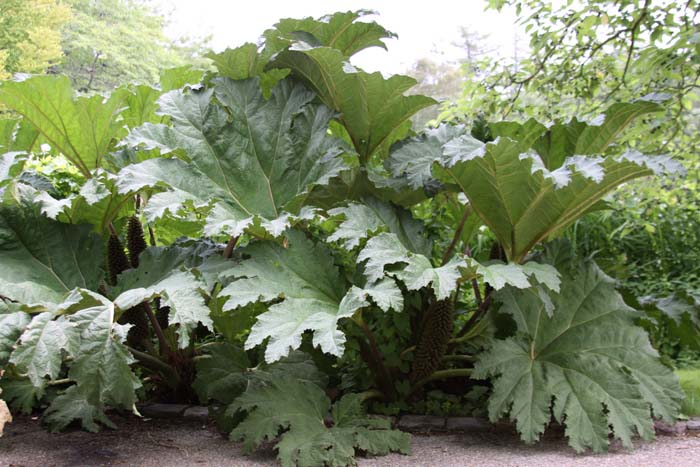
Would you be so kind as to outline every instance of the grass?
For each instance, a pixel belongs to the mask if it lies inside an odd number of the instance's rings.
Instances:
[[[700,369],[684,369],[682,370],[676,370],[682,388],[685,393],[686,397],[681,406],[682,413],[688,416],[696,416],[700,415]]]

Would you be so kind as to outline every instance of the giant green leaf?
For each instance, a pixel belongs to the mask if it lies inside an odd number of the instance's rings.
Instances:
[[[102,160],[108,153],[115,139],[121,136],[123,129],[118,119],[119,113],[124,105],[124,96],[120,92],[107,99],[99,95],[88,97],[75,97],[68,76],[34,76],[23,80],[7,81],[0,84],[0,103],[23,116],[24,120],[34,126],[55,151],[62,153],[65,157],[78,167],[84,176],[89,177],[92,170],[102,165]]]
[[[560,294],[550,294],[554,310],[550,317],[536,290],[507,287],[495,294],[495,301],[501,304],[500,311],[511,314],[517,324],[518,334],[505,340],[496,340],[491,348],[480,356],[473,375],[478,378],[493,377],[493,393],[489,401],[489,416],[493,421],[509,413],[525,441],[532,442],[538,439],[553,414],[556,420],[565,425],[570,444],[579,452],[589,447],[596,451],[604,450],[608,444],[609,426],[625,446],[631,446],[631,439],[636,434],[648,439],[654,436],[652,415],[672,422],[677,413],[681,394],[673,372],[661,364],[644,331],[633,323],[634,314],[615,290],[613,281],[602,273],[594,263],[587,262],[563,274]]]
[[[367,10],[339,12],[316,19],[308,17],[303,19],[286,18],[279,21],[274,28],[265,32],[266,45],[273,50],[268,53],[277,52],[280,45],[287,45],[298,40],[303,40],[313,44],[336,49],[345,57],[350,57],[360,51],[370,47],[379,47],[387,49],[383,39],[395,38],[397,36],[375,22],[357,21],[365,16],[375,13]]]
[[[434,163],[441,160],[443,156],[443,146],[451,140],[466,133],[466,128],[462,125],[455,125],[443,124],[436,128],[429,128],[423,131],[420,135],[400,141],[393,146],[389,155],[384,164],[394,177],[405,177],[407,184],[413,188],[423,188],[434,181],[432,172]],[[475,149],[484,145],[477,140],[472,139]]]
[[[568,158],[562,166],[550,172],[536,153],[528,152],[519,142],[506,138],[485,145],[479,150],[474,150],[471,138],[459,137],[445,145],[446,155],[438,172],[441,180],[458,185],[467,197],[473,209],[496,236],[506,252],[510,261],[521,262],[534,245],[556,232],[569,225],[584,214],[608,192],[629,180],[651,174],[676,170],[677,164],[663,156],[647,157],[633,151],[614,157],[593,157],[575,156]]]
[[[328,248],[308,240],[302,232],[291,230],[287,234],[289,244],[287,248],[271,242],[257,242],[243,249],[242,254],[250,258],[232,266],[226,274],[236,279],[221,291],[220,295],[230,297],[224,306],[224,310],[234,310],[238,307],[259,301],[268,302],[279,301],[269,307],[268,311],[260,315],[246,342],[246,348],[252,348],[270,337],[265,355],[268,362],[277,360],[300,346],[302,335],[307,329],[314,332],[313,342],[325,352],[340,356],[344,351],[345,336],[336,327],[340,319],[349,317],[359,308],[369,304],[365,299],[366,293],[355,287],[346,295],[346,288]]]
[[[434,291],[438,300],[445,299],[455,291],[459,282],[476,278],[480,276],[496,290],[508,285],[518,288],[529,288],[533,286],[533,280],[552,290],[558,291],[560,281],[558,273],[552,266],[529,262],[524,265],[495,263],[483,265],[472,259],[456,255],[445,264],[434,267],[429,257],[409,251],[401,242],[396,234],[383,232],[369,239],[357,258],[358,263],[364,264],[364,272],[368,282],[372,284],[388,275],[402,281],[408,290],[417,290],[430,286]],[[373,298],[370,292],[371,287],[363,289]]]
[[[82,429],[92,432],[97,432],[100,428],[99,423],[111,428],[116,428],[116,426],[107,416],[102,408],[91,400],[90,395],[79,387],[74,385],[70,387],[62,394],[55,398],[49,406],[44,412],[43,421],[49,425],[51,431],[57,432],[63,429],[76,420],[80,421]]]
[[[219,53],[210,53],[205,56],[211,60],[218,71],[220,76],[230,78],[236,80],[241,80],[258,77],[262,92],[265,98],[269,98],[272,88],[289,74],[289,70],[279,69],[273,69],[265,71],[265,67],[275,50],[269,47],[260,54],[258,45],[251,43],[246,43],[236,48],[228,49]]]
[[[359,202],[351,202],[345,206],[332,209],[328,213],[334,216],[341,215],[345,218],[328,238],[329,241],[340,241],[348,250],[358,246],[361,240],[382,229],[395,233],[405,247],[411,251],[429,256],[432,248],[432,242],[425,236],[423,223],[413,218],[410,211],[372,197],[365,197]]]
[[[226,404],[233,402],[234,398],[244,390],[247,380],[245,373],[251,364],[244,350],[238,346],[225,342],[211,344],[205,348],[206,354],[196,361],[197,377],[193,386],[202,402],[206,403],[211,400]]]
[[[105,298],[98,295],[85,292],[85,297],[95,301],[71,315],[69,319],[74,325],[80,337],[80,344],[70,368],[69,377],[76,382],[81,390],[91,395],[91,399],[101,404],[133,409],[136,401],[135,391],[141,384],[129,367],[135,361],[124,345],[129,326],[116,324],[114,304]]]
[[[39,132],[28,122],[21,119],[9,118],[0,118],[0,153],[20,151],[35,151],[40,143]]]
[[[218,342],[209,344],[203,349],[205,353],[196,361],[197,377],[194,386],[202,402],[213,400],[223,404],[229,405],[244,391],[249,383],[261,379],[291,377],[298,381],[306,381],[319,385],[325,385],[327,381],[327,376],[318,370],[309,356],[302,352],[296,351],[281,360],[268,364],[263,362],[252,368],[246,353],[241,347],[225,342]],[[234,407],[229,412],[235,411]]]
[[[4,366],[8,361],[17,341],[29,323],[30,319],[29,315],[22,311],[12,311],[4,312],[0,309],[0,365]]]
[[[602,114],[588,122],[582,122],[574,118],[566,123],[558,122],[548,128],[533,119],[529,120],[522,124],[514,122],[500,122],[489,125],[494,137],[505,136],[518,141],[526,147],[531,147],[537,151],[547,169],[554,170],[562,166],[567,158],[576,155],[600,155],[612,144],[617,136],[636,118],[643,115],[663,110],[662,106],[651,100],[642,99],[629,103],[616,103],[611,106]]]
[[[284,467],[322,465],[354,465],[355,448],[376,455],[385,455],[392,451],[408,454],[410,449],[410,435],[392,430],[389,421],[367,417],[362,406],[362,396],[357,394],[346,395],[331,408],[331,402],[320,387],[310,382],[288,377],[259,380],[249,386],[244,394],[235,401],[232,407],[249,412],[246,418],[231,434],[231,439],[243,440],[244,451],[249,452],[264,442],[274,440],[282,432],[280,440],[276,445],[280,462]],[[325,421],[330,411],[332,416],[332,427],[327,427]]]
[[[35,316],[20,336],[16,348],[10,358],[10,363],[14,364],[22,375],[26,375],[31,381],[34,387],[42,387],[44,383],[44,377],[55,378],[59,373],[64,356],[75,352],[77,343],[77,333],[73,324],[63,317],[55,319],[52,312],[44,312]]]
[[[93,171],[93,177],[85,180],[77,193],[73,193],[63,198],[57,199],[48,192],[31,188],[25,188],[24,198],[32,201],[40,206],[43,214],[52,219],[71,224],[91,224],[96,232],[104,236],[109,235],[114,221],[121,217],[125,217],[129,211],[128,202],[132,200],[130,196],[118,193],[113,179],[108,176],[105,171]]]
[[[257,222],[267,230],[279,234],[287,225],[288,213],[297,213],[313,186],[325,184],[347,167],[341,155],[345,152],[342,142],[327,135],[327,128],[332,112],[326,107],[312,102],[314,95],[301,85],[284,79],[273,90],[269,100],[263,98],[256,79],[241,81],[217,78],[215,89],[199,93],[176,91],[165,94],[160,101],[160,112],[170,117],[173,126],[147,124],[131,133],[129,140],[131,144],[160,149],[162,153],[180,152],[190,163],[182,163],[164,159],[154,159],[123,169],[118,183],[122,194],[149,187],[167,190],[167,194],[157,194],[150,199],[158,208],[147,207],[154,216],[169,210],[172,214],[185,203],[193,203],[198,206],[215,203],[204,231],[211,235],[222,233],[237,235]],[[211,101],[214,91],[219,104]]]
[[[377,149],[388,145],[395,141],[410,117],[420,110],[436,103],[433,99],[419,95],[407,96],[403,94],[417,83],[413,78],[396,75],[386,79],[379,73],[367,73],[355,68],[347,62],[347,58],[338,50],[328,47],[314,47],[305,42],[298,42],[285,51],[279,53],[272,63],[274,67],[288,68],[301,78],[316,92],[326,105],[340,113],[339,119],[347,131],[357,152],[363,161],[367,161]]]
[[[118,287],[113,293],[118,295],[113,303],[120,309],[126,310],[157,297],[161,297],[161,304],[170,308],[168,320],[171,325],[178,325],[179,347],[184,348],[189,345],[191,332],[200,324],[212,329],[213,324],[209,315],[210,311],[206,304],[201,291],[206,288],[204,281],[193,271],[182,266],[187,259],[182,250],[176,247],[170,248],[147,248],[139,257],[139,267],[124,272],[118,276]]]
[[[50,220],[38,213],[38,209],[32,206],[16,207],[0,207],[0,289],[3,295],[26,304],[45,302],[60,303],[65,294],[77,287],[96,290],[103,277],[102,265],[104,261],[102,240],[97,236],[90,233],[90,225],[69,225]]]
[[[44,376],[56,379],[63,364],[69,365],[68,378],[75,384],[53,399],[45,414],[45,419],[54,431],[60,430],[76,419],[80,420],[84,429],[97,432],[99,422],[111,427],[114,426],[103,412],[107,406],[135,409],[136,395],[134,391],[142,385],[130,368],[133,358],[123,343],[129,327],[115,323],[115,305],[104,297],[88,290],[76,289],[56,309],[60,317],[48,312],[36,315],[20,338],[19,343],[10,360],[21,374],[26,374],[39,395],[44,388]],[[20,401],[24,405],[31,404],[30,400]]]

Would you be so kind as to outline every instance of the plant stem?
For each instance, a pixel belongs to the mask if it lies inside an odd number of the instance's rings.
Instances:
[[[151,324],[158,339],[161,352],[170,358],[174,357],[174,354],[168,343],[166,338],[150,306],[148,303],[144,303],[145,307],[144,308]]]
[[[376,389],[372,389],[363,392],[359,394],[360,397],[363,402],[365,402],[372,399],[382,399],[385,395],[380,391]]]
[[[433,373],[429,376],[417,382],[412,389],[412,393],[415,393],[415,391],[424,385],[432,381],[453,378],[469,377],[472,373],[472,369],[467,369],[461,368],[459,369],[454,369],[440,370]]]
[[[108,225],[108,229],[111,235],[115,237],[118,237],[118,234],[112,222],[111,221]]]
[[[483,315],[488,309],[492,301],[492,294],[489,292],[467,323],[464,325],[457,335],[458,338],[463,336],[467,334],[476,323]]]
[[[375,377],[375,381],[382,393],[391,400],[394,400],[396,396],[395,389],[392,382],[392,379],[385,365],[373,333],[364,321],[360,312],[353,317],[353,321],[367,338],[367,341],[359,340],[362,356]]]
[[[480,305],[483,301],[480,289],[476,278],[472,278],[471,282],[477,304]],[[467,257],[472,258],[471,250],[468,244],[464,248],[464,253]]]
[[[53,380],[48,382],[47,385],[50,386],[54,386],[72,383],[74,381],[68,378],[63,378],[65,379]]]
[[[452,256],[457,245],[459,241],[467,219],[472,214],[472,209],[468,206],[464,208],[464,212],[455,232],[451,242],[448,247],[443,256],[442,261],[442,265],[446,264]]]
[[[177,387],[180,381],[180,378],[176,371],[170,366],[161,360],[149,354],[130,347],[126,347],[139,362],[143,366],[160,372],[168,378],[169,384],[173,387]]]
[[[223,256],[226,260],[230,258],[235,247],[240,237],[236,236],[231,236],[223,252]]]
[[[476,358],[470,355],[446,355],[443,357],[443,361],[457,361],[470,362],[474,362]]]
[[[415,351],[416,347],[417,346],[413,345],[407,348],[402,351],[399,358],[402,359],[409,353]]]
[[[156,246],[156,241],[154,231],[152,227],[153,226],[148,225],[149,239],[151,247],[152,246]]]

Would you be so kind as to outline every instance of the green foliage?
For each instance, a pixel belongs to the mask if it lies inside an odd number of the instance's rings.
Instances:
[[[327,125],[332,115],[327,108],[311,103],[314,95],[302,87],[284,80],[275,87],[269,100],[264,100],[257,79],[241,81],[217,78],[214,92],[221,105],[211,102],[213,95],[211,89],[199,93],[175,91],[166,94],[159,100],[161,111],[169,116],[174,126],[147,123],[129,136],[130,144],[160,149],[161,155],[183,150],[192,163],[187,164],[176,159],[151,159],[123,170],[118,183],[120,192],[126,193],[164,185],[172,189],[152,196],[145,210],[147,219],[151,220],[168,212],[176,216],[183,203],[194,203],[198,206],[214,204],[204,227],[208,236],[222,233],[237,236],[254,225],[278,237],[289,224],[289,214],[297,212],[312,186],[325,184],[347,167],[341,155],[345,152],[341,141],[327,135]],[[168,182],[173,172],[178,171],[178,182]],[[228,111],[235,117],[228,122]]]
[[[0,84],[0,103],[21,115],[25,122],[29,123],[37,129],[56,152],[60,153],[78,168],[84,176],[89,177],[92,170],[102,167],[104,158],[116,138],[123,136],[123,128],[117,121],[116,117],[123,104],[123,94],[115,93],[105,102],[103,96],[83,97],[75,97],[69,79],[65,77],[37,76],[21,81],[6,81]]]
[[[685,177],[671,177],[657,181],[647,181],[635,183],[618,193],[609,201],[612,210],[592,214],[574,224],[567,234],[581,255],[595,255],[602,267],[638,295],[666,295],[670,293],[690,291],[697,286],[700,275],[700,260],[697,249],[693,247],[700,241],[700,212],[697,208],[700,198],[697,163],[687,162],[688,172]]]
[[[591,262],[567,268],[557,264],[563,276],[560,293],[550,297],[554,305],[551,317],[536,292],[506,287],[494,297],[501,305],[500,312],[511,314],[517,325],[518,334],[505,340],[496,340],[491,348],[479,358],[474,374],[478,379],[496,375],[493,393],[489,401],[489,415],[493,421],[510,412],[523,439],[529,443],[537,440],[552,416],[565,426],[570,443],[578,452],[590,447],[595,451],[605,450],[608,443],[609,426],[624,445],[631,446],[631,440],[635,433],[646,439],[654,437],[651,413],[668,421],[673,420],[682,397],[671,371],[656,361],[656,352],[652,349],[644,332],[633,324],[634,314],[614,288],[613,282]]]
[[[687,369],[683,370],[677,370],[676,373],[679,379],[680,385],[685,394],[685,398],[681,406],[682,413],[688,416],[697,416],[700,412],[700,370],[694,369]]]
[[[19,411],[48,404],[44,419],[56,430],[78,421],[88,430],[111,425],[106,409],[133,409],[137,394],[191,403],[196,397],[222,405],[216,420],[249,450],[274,439],[283,465],[352,465],[356,451],[378,454],[408,451],[408,437],[363,412],[364,398],[381,398],[385,410],[440,404],[418,395],[456,393],[456,405],[482,400],[486,388],[469,377],[492,377],[491,418],[511,413],[526,441],[538,438],[551,416],[565,423],[574,448],[605,447],[609,424],[626,444],[634,432],[649,436],[652,414],[672,421],[678,409],[679,390],[650,347],[643,329],[633,325],[634,315],[593,262],[582,262],[560,243],[547,246],[548,256],[537,255],[538,246],[601,205],[601,197],[629,179],[677,170],[674,160],[612,144],[634,118],[660,114],[660,104],[646,100],[612,105],[598,121],[546,124],[536,121],[444,126],[415,135],[409,119],[434,101],[424,96],[406,94],[415,83],[411,78],[367,73],[348,64],[352,54],[394,36],[376,23],[361,21],[365,12],[346,12],[318,19],[283,20],[264,34],[262,43],[211,55],[219,73],[180,68],[163,75],[160,89],[132,83],[107,96],[74,97],[66,77],[35,77],[0,84],[0,101],[19,116],[0,127],[4,153],[0,160],[0,353],[3,394]],[[687,315],[668,303],[643,300],[649,322],[658,313],[685,320]],[[75,2],[98,13],[108,3]]]
[[[314,343],[324,351],[338,356],[342,355],[345,338],[337,329],[339,319],[350,317],[359,308],[368,304],[359,289],[353,289],[347,292],[334,265],[328,250],[322,245],[316,245],[298,231],[289,231],[286,236],[290,242],[286,248],[271,242],[252,245],[243,250],[242,254],[251,257],[224,273],[237,279],[221,291],[221,295],[230,297],[223,309],[231,310],[259,300],[269,302],[279,298],[283,300],[270,306],[266,312],[259,316],[247,340],[246,347],[250,348],[262,343],[266,338],[270,338],[265,355],[268,362],[277,360],[301,345],[302,333],[306,330],[314,331]]]
[[[60,303],[66,293],[77,287],[89,289],[97,289],[103,273],[103,246],[99,237],[88,233],[91,227],[64,224],[44,218],[35,207],[19,207],[1,206],[0,211],[0,259],[0,284],[5,297],[25,304]]]
[[[208,347],[206,357],[197,363],[198,379],[195,384],[201,399],[205,401],[212,399],[227,405],[225,416],[234,420],[235,429],[231,431],[231,438],[243,440],[244,451],[250,452],[266,441],[279,440],[276,446],[281,464],[290,466],[333,465],[353,465],[356,448],[375,455],[385,455],[392,451],[408,453],[410,446],[410,436],[390,429],[388,420],[367,417],[362,406],[362,396],[349,393],[333,405],[324,392],[326,381],[306,355],[296,352],[273,364],[262,364],[250,369],[251,361],[240,348],[226,343],[215,343]],[[324,423],[330,413],[333,423],[329,428]]]
[[[480,112],[485,112],[490,120],[512,115],[523,119],[534,117],[541,121],[565,120],[575,116],[593,117],[612,102],[630,102],[651,94],[664,94],[671,98],[666,108],[666,118],[639,122],[623,137],[650,152],[670,152],[674,155],[686,157],[694,153],[693,133],[697,125],[696,111],[698,75],[696,1],[679,3],[673,1],[627,0],[616,2],[596,0],[585,5],[566,2],[556,5],[540,0],[510,0],[491,3],[491,7],[499,9],[506,5],[514,6],[529,38],[530,53],[518,58],[483,58],[477,70],[467,70],[467,82],[462,97],[453,105],[447,105],[443,116],[448,118],[464,114],[470,121]]]
[[[282,430],[281,440],[276,444],[279,462],[284,466],[324,465],[341,466],[354,464],[355,449],[359,449],[373,455],[385,455],[392,451],[408,454],[410,450],[410,435],[390,429],[389,420],[366,417],[362,407],[362,396],[348,393],[331,407],[330,401],[321,388],[310,382],[300,381],[295,378],[262,378],[251,384],[231,407],[249,412],[248,416],[231,434],[232,439],[242,439],[244,450],[249,451],[265,441],[275,439]],[[330,410],[332,418],[332,427],[326,427],[325,420]]]
[[[44,71],[51,65],[59,61],[62,57],[60,29],[69,20],[71,15],[70,10],[65,3],[52,0],[4,0],[0,6],[0,79],[5,79],[14,73],[39,73]]]
[[[202,63],[201,57],[205,44],[192,43],[174,44],[164,36],[164,18],[142,3],[132,0],[67,0],[73,12],[70,21],[65,25],[61,42],[65,58],[55,67],[55,71],[67,75],[77,89],[82,92],[109,91],[125,83],[134,82],[154,85],[158,82],[161,70],[186,64],[193,61]]]

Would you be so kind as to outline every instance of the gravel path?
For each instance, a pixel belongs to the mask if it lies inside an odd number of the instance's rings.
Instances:
[[[117,466],[160,467],[214,466],[219,467],[276,465],[274,452],[267,450],[250,457],[243,456],[238,446],[229,442],[212,427],[191,421],[141,420],[134,418],[114,418],[120,430],[105,430],[97,434],[74,431],[58,434],[50,434],[35,420],[25,417],[18,417],[13,424],[6,426],[5,435],[0,441],[0,467],[80,467]],[[607,466],[625,466],[646,467],[659,466],[688,467],[700,465],[700,436],[660,437],[657,441],[648,443],[637,442],[636,450],[628,451],[615,444],[609,453],[602,455],[576,455],[566,444],[560,433],[553,433],[536,446],[524,446],[513,433],[501,429],[467,434],[451,435],[414,436],[412,456],[392,455],[380,458],[359,460],[360,467],[381,466],[553,466],[559,467],[580,466],[602,467]]]

